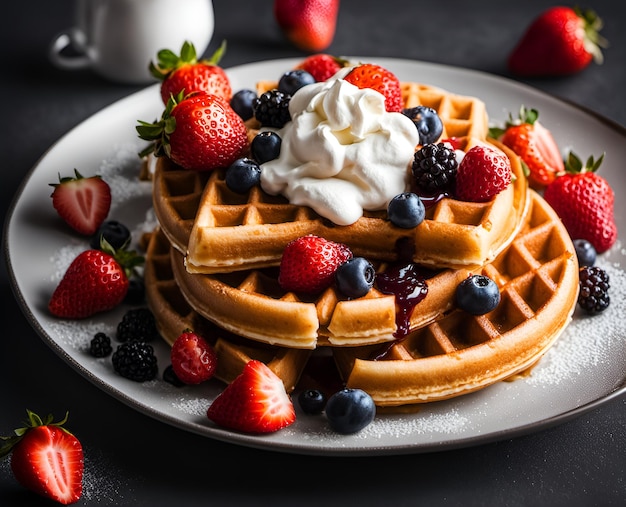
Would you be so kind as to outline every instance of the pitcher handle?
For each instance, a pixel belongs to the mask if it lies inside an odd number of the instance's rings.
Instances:
[[[81,42],[81,36],[76,29],[69,29],[59,33],[52,41],[49,48],[49,57],[52,64],[61,69],[79,69],[88,67],[92,64],[89,58],[85,53],[72,56],[63,54],[63,50],[67,48],[72,47],[79,51],[84,51],[84,49],[80,49],[83,45]]]

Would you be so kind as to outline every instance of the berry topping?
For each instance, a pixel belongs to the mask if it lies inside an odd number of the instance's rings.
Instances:
[[[327,54],[319,53],[307,57],[295,68],[300,68],[310,73],[317,82],[325,81],[333,76],[342,68],[348,64],[347,60],[332,56]]]
[[[91,340],[89,350],[91,355],[98,358],[105,357],[111,354],[112,350],[111,341],[110,337],[103,332],[97,332]]]
[[[147,308],[137,308],[129,310],[123,315],[122,319],[118,324],[116,332],[116,337],[119,342],[126,342],[132,340],[137,340],[147,342],[154,340],[160,336],[157,327],[155,318],[151,311]]]
[[[244,194],[250,191],[250,189],[259,184],[260,180],[261,170],[258,163],[250,158],[245,157],[236,160],[229,166],[225,174],[225,182],[228,188],[234,192]]]
[[[367,426],[373,421],[376,414],[376,408],[373,400],[370,395],[360,389],[350,389],[346,388],[335,393],[329,398],[325,408],[326,416],[331,427],[335,431],[342,434],[352,434],[361,430]]]
[[[152,380],[156,377],[158,370],[157,359],[154,353],[153,347],[149,344],[136,340],[133,340],[120,344],[112,355],[112,363],[116,372],[123,377],[138,382],[142,382]]]
[[[403,103],[400,83],[397,77],[390,71],[378,65],[366,63],[357,66],[345,76],[345,80],[353,84],[359,88],[371,88],[385,96],[385,107],[388,112],[401,112],[403,109]]]
[[[170,354],[172,367],[178,379],[186,384],[198,384],[209,379],[214,375],[217,365],[217,356],[215,351],[211,345],[202,337],[190,330],[186,330],[177,338],[172,346]]]
[[[517,120],[510,115],[504,129],[491,128],[489,132],[491,136],[497,139],[514,151],[524,162],[530,185],[535,188],[543,188],[564,172],[564,164],[559,148],[550,131],[543,126],[538,120],[539,112],[534,109],[528,109],[522,106]]]
[[[597,253],[594,247],[589,241],[582,239],[577,239],[573,241],[579,265],[580,267],[587,266],[592,266],[596,263]]]
[[[277,431],[292,424],[296,418],[294,406],[281,380],[267,365],[257,360],[250,360],[244,367],[242,373],[233,380],[215,399],[207,410],[207,417],[217,424],[225,428],[250,433],[267,433]]]
[[[28,421],[25,427],[16,429],[11,437],[1,437],[0,458],[10,455],[12,472],[15,478],[21,485],[42,496],[64,505],[73,504],[81,498],[83,490],[84,454],[80,441],[63,426],[68,418],[67,413],[64,419],[58,422],[53,422],[53,415],[42,418],[27,409]],[[39,502],[26,502],[30,504],[39,504]]]
[[[308,72],[302,69],[294,69],[283,74],[279,80],[278,85],[278,90],[289,95],[293,95],[298,90],[305,85],[312,84],[316,82],[315,78]]]
[[[253,158],[260,164],[276,159],[279,156],[282,142],[281,137],[276,133],[272,131],[264,131],[255,136],[251,143],[251,153]]]
[[[455,180],[458,167],[458,163],[454,149],[449,148],[446,144],[442,143],[435,144],[431,143],[425,145],[415,153],[412,165],[412,172],[416,185],[425,192],[433,193],[447,190],[451,188]]]
[[[425,217],[425,207],[419,196],[410,192],[405,192],[394,197],[389,203],[387,213],[389,219],[393,225],[406,229],[415,227],[422,223]]]
[[[231,99],[232,91],[229,79],[224,70],[218,64],[226,50],[226,45],[224,41],[209,59],[198,59],[195,46],[186,40],[182,45],[179,56],[169,49],[163,49],[157,53],[157,62],[150,62],[149,69],[152,75],[162,81],[160,91],[162,100],[165,105],[171,96],[175,96],[182,92],[186,95],[196,92],[203,92],[219,96],[227,101]]]
[[[436,110],[425,106],[418,106],[402,110],[403,114],[412,120],[416,127],[419,133],[419,144],[424,145],[434,143],[439,139],[443,132],[443,124]]]
[[[309,415],[314,415],[322,413],[325,408],[327,400],[326,395],[321,391],[317,389],[306,389],[308,390],[301,391],[298,396],[298,401],[303,412]]]
[[[455,195],[458,199],[471,202],[483,202],[488,201],[502,191],[510,184],[512,177],[510,161],[502,151],[485,145],[478,145],[473,147],[466,153],[458,167],[456,178]]]
[[[112,247],[116,250],[126,247],[130,242],[131,238],[131,234],[128,228],[120,222],[115,220],[109,220],[104,222],[103,222],[94,235],[90,238],[90,246],[94,249],[100,249],[102,245],[102,239],[106,240]]]
[[[278,281],[282,288],[287,291],[310,293],[318,293],[331,286],[334,281],[335,273],[340,265],[352,257],[352,253],[347,246],[312,235],[307,235],[294,240],[287,245],[283,253],[281,261]]]
[[[579,275],[579,280],[580,290],[578,298],[578,304],[588,315],[595,315],[604,311],[610,304],[610,297],[608,291],[610,287],[608,274],[602,269],[598,267],[587,266],[580,268]]]
[[[59,177],[59,183],[50,184],[54,189],[51,195],[53,206],[61,218],[73,229],[83,235],[93,235],[105,220],[109,212],[111,203],[111,191],[109,185],[99,176],[84,177],[75,169],[75,177]]]
[[[416,305],[426,297],[428,292],[427,280],[427,273],[414,263],[409,262],[407,263],[398,263],[390,265],[384,271],[377,273],[375,284],[380,291],[387,294],[392,294],[395,296],[397,309],[396,314],[396,320],[397,328],[395,335],[398,339],[406,336],[410,329],[410,317]]]
[[[183,168],[196,171],[210,171],[214,169],[226,167],[236,159],[242,156],[249,146],[247,130],[242,118],[230,107],[228,99],[203,92],[197,92],[186,96],[182,92],[170,98],[160,119],[153,123],[140,121],[136,129],[140,138],[151,142],[139,155],[144,156],[154,152],[156,156],[166,156]]]
[[[458,307],[463,310],[473,315],[482,315],[491,311],[497,307],[500,301],[500,292],[496,283],[491,279],[483,275],[472,275],[461,282],[457,287],[455,294],[455,300]]]
[[[289,104],[291,96],[276,89],[272,89],[264,93],[255,100],[253,104],[254,117],[260,122],[262,126],[268,127],[281,128],[291,120],[289,109]]]
[[[248,89],[242,89],[235,93],[230,100],[230,105],[233,110],[245,121],[253,117],[254,116],[253,105],[257,97],[257,93],[255,91]]]
[[[353,257],[340,265],[335,274],[335,280],[338,291],[347,298],[352,299],[358,298],[366,295],[373,286],[375,280],[376,274],[374,266],[366,259],[362,257]]]

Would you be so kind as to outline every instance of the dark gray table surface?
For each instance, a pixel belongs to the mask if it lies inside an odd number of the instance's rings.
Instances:
[[[12,292],[5,262],[1,262],[0,273],[3,306],[0,346],[0,434],[8,434],[24,416],[26,407],[42,413],[71,411],[71,427],[86,449],[85,493],[78,505],[220,506],[295,505],[564,506],[626,505],[626,399],[616,399],[564,424],[508,440],[444,452],[402,456],[345,458],[300,456],[243,448],[187,433],[138,413],[85,380],[47,347],[23,316]],[[2,94],[0,204],[4,217],[23,178],[50,146],[66,132],[102,108],[142,87],[108,83],[87,71],[65,72],[52,68],[46,58],[47,45],[54,35],[71,24],[73,3],[69,0],[27,0],[3,6],[1,90]],[[401,57],[475,69],[506,77],[505,58],[531,19],[551,3],[542,0],[473,2],[450,0],[446,2],[343,0],[334,43],[328,51],[335,54]],[[611,41],[605,63],[568,78],[525,80],[528,84],[599,113],[619,124],[626,125],[626,8],[622,2],[596,1],[592,5],[605,19],[604,35]],[[221,64],[225,67],[267,59],[304,56],[283,40],[273,20],[270,1],[222,0],[215,2],[216,31],[209,52],[224,38],[230,46]],[[0,467],[0,505],[47,505],[16,484],[5,461]]]

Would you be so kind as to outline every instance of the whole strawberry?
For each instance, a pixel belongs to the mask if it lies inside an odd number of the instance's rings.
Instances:
[[[288,40],[298,48],[310,52],[318,52],[324,50],[332,43],[335,33],[339,8],[339,0],[274,0],[274,16],[278,25]]]
[[[511,72],[520,76],[561,76],[574,74],[586,68],[592,60],[602,64],[603,58],[601,48],[607,46],[606,40],[598,33],[602,26],[602,21],[593,10],[580,11],[580,9],[563,6],[549,8],[532,22],[508,58],[508,67]]]
[[[75,177],[59,177],[59,183],[50,184],[54,189],[51,195],[53,206],[61,218],[73,229],[83,235],[93,235],[102,224],[108,215],[112,199],[110,186],[99,176],[84,177],[75,169]]]
[[[550,131],[538,121],[539,112],[534,109],[528,109],[522,106],[517,119],[510,117],[503,131],[491,129],[491,135],[498,139],[505,145],[512,149],[522,160],[527,167],[529,184],[534,188],[542,188],[551,183],[556,177],[564,172],[564,164],[562,155]]]
[[[403,109],[403,102],[399,80],[392,72],[378,65],[369,63],[365,63],[357,66],[346,75],[344,79],[361,89],[366,88],[370,88],[379,92],[385,96],[385,107],[388,112],[401,112]]]
[[[457,169],[454,194],[459,200],[473,202],[485,202],[491,199],[503,190],[510,184],[512,177],[510,161],[504,153],[496,148],[485,145],[476,145],[467,151]]]
[[[187,41],[183,43],[179,56],[169,49],[160,50],[157,56],[157,63],[150,62],[149,68],[151,73],[162,82],[160,90],[162,100],[165,105],[171,96],[176,96],[182,91],[187,95],[196,91],[200,91],[219,96],[229,102],[232,95],[232,90],[229,79],[224,70],[218,64],[224,54],[226,47],[225,41],[209,59],[198,59],[195,46]]]
[[[608,182],[596,172],[602,162],[604,155],[595,160],[590,156],[584,166],[576,154],[570,153],[566,165],[566,173],[558,178],[545,189],[544,196],[546,200],[558,214],[572,239],[584,239],[592,243],[598,253],[602,253],[609,249],[616,241],[618,232],[614,217],[614,193]]]
[[[250,360],[244,367],[242,372],[215,399],[207,410],[207,417],[222,427],[243,432],[257,434],[274,432],[292,424],[296,417],[294,406],[284,387],[282,380],[264,363],[258,360]]]
[[[185,97],[182,92],[175,97],[170,97],[160,121],[153,123],[140,121],[136,129],[140,138],[153,142],[140,155],[146,155],[153,152],[158,156],[167,156],[175,163],[186,169],[198,171],[208,171],[218,168],[227,167],[243,155],[248,147],[248,138],[246,126],[240,116],[233,110],[228,102],[218,96],[199,91]]]
[[[348,247],[342,244],[336,243],[314,235],[307,235],[292,241],[286,246],[281,259],[278,282],[284,290],[312,294],[320,292],[329,287],[334,281],[335,272],[340,265],[352,257],[352,253]]]
[[[327,80],[348,64],[348,61],[328,54],[318,53],[305,58],[296,68],[304,70],[310,73],[317,82],[322,82]]]
[[[84,465],[84,453],[80,441],[63,427],[69,415],[59,422],[53,422],[53,416],[49,415],[43,419],[27,409],[28,419],[25,426],[15,430],[15,435],[10,437],[0,437],[3,441],[0,451],[0,458],[11,456],[11,469],[17,481],[23,486],[42,496],[65,505],[77,502],[82,497]]]
[[[135,267],[141,264],[145,260],[134,252],[123,250],[114,251],[103,242],[103,250],[97,249],[86,250],[78,255],[72,262],[54,291],[48,303],[48,309],[54,315],[61,318],[76,319],[86,318],[96,313],[109,310],[118,306],[124,299],[128,291],[129,283],[129,277]]]
[[[170,353],[172,367],[179,380],[186,384],[198,384],[209,379],[214,375],[217,365],[217,356],[215,351],[211,345],[201,336],[188,329],[178,336],[172,346]]]

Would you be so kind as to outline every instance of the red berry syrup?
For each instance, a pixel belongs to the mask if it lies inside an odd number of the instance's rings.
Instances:
[[[426,280],[428,276],[423,269],[413,263],[397,263],[391,265],[383,272],[377,274],[376,279],[376,285],[381,292],[395,295],[397,309],[396,316],[396,322],[397,328],[394,335],[397,339],[401,339],[405,337],[410,330],[410,319],[413,309],[419,302],[425,298],[428,292],[428,288]]]

